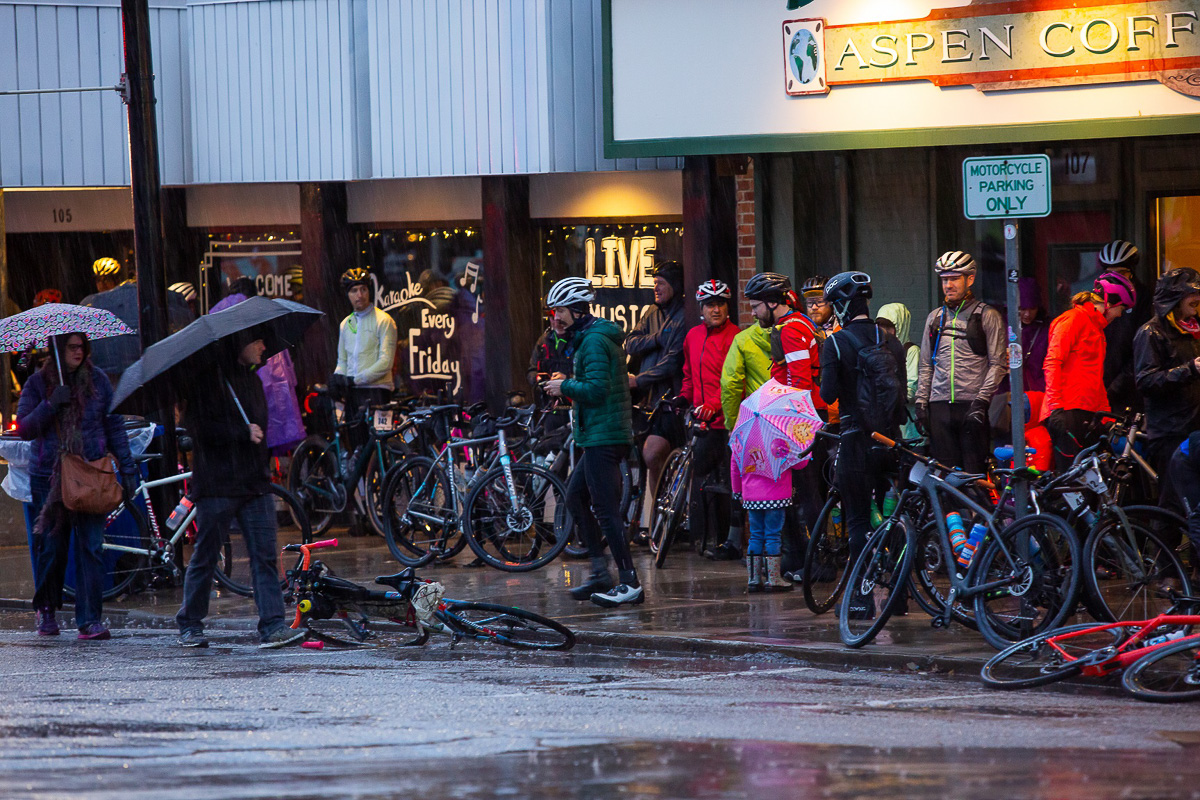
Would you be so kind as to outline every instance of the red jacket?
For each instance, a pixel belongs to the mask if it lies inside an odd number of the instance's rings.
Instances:
[[[1050,326],[1048,348],[1044,364],[1046,387],[1041,419],[1045,419],[1054,410],[1110,411],[1110,407],[1104,380],[1104,364],[1106,349],[1104,330],[1107,324],[1105,317],[1088,301],[1069,309],[1053,320]]]
[[[721,408],[721,375],[726,356],[739,329],[733,322],[727,320],[722,326],[710,330],[704,323],[693,327],[686,335],[684,342],[684,365],[682,386],[680,395],[696,406],[707,405],[717,410],[717,414],[709,424],[714,429],[724,429]]]
[[[776,381],[791,388],[810,391],[814,404],[819,410],[826,407],[819,394],[820,363],[819,358],[820,339],[815,325],[806,315],[798,311],[794,311],[781,318],[772,336],[779,336],[782,346],[783,362],[773,362],[771,374]]]

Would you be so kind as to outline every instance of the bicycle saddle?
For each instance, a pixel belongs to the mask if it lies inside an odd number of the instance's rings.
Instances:
[[[945,481],[951,486],[957,488],[977,482],[977,481],[986,480],[987,476],[983,474],[974,474],[955,471],[945,475]]]
[[[383,576],[376,577],[374,582],[379,585],[387,586],[399,591],[404,591],[404,584],[409,584],[416,578],[414,569],[410,567],[405,569],[400,572],[393,575]]]

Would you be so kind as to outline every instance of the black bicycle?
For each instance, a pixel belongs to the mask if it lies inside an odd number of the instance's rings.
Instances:
[[[292,628],[305,630],[307,640],[323,645],[365,647],[378,636],[370,627],[372,619],[388,621],[416,629],[416,636],[402,644],[409,646],[424,645],[432,633],[450,635],[452,646],[463,640],[484,641],[524,650],[570,650],[576,642],[572,630],[554,620],[519,608],[445,598],[443,585],[418,578],[411,567],[393,575],[376,577],[375,582],[386,589],[372,589],[334,575],[328,566],[312,557],[312,551],[337,546],[337,539],[288,546],[283,551],[298,553],[297,566],[287,571],[288,591],[298,600]],[[334,635],[320,623],[334,620],[349,639]]]

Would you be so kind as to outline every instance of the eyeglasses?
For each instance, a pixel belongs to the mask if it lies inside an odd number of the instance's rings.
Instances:
[[[80,343],[67,344],[65,350],[73,352],[82,352],[84,349],[84,345]]]

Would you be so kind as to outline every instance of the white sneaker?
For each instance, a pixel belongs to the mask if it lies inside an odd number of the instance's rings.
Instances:
[[[632,587],[625,584],[620,584],[607,592],[592,594],[590,600],[595,604],[605,608],[614,608],[624,605],[637,605],[643,603],[645,598],[643,589],[640,585],[636,587]]]

